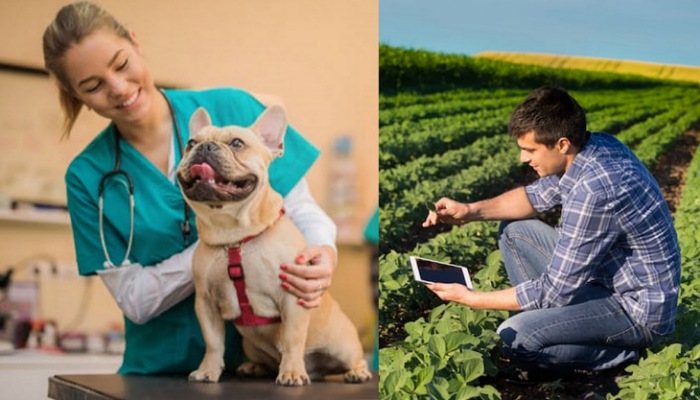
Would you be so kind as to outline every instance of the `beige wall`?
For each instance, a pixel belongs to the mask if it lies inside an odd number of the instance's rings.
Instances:
[[[353,137],[353,158],[357,167],[358,204],[356,210],[357,226],[362,226],[377,204],[378,170],[377,122],[378,116],[378,0],[327,1],[323,0],[197,0],[142,1],[138,0],[106,0],[98,2],[136,33],[157,83],[192,88],[230,86],[279,97],[286,107],[291,123],[324,153],[307,176],[313,194],[322,206],[326,206],[332,143],[336,137],[347,134]],[[0,70],[0,195],[32,200],[65,202],[63,174],[69,162],[106,122],[89,113],[80,117],[70,141],[59,142],[61,117],[52,83],[46,78]],[[0,2],[0,63],[42,68],[41,36],[45,27],[65,2],[53,0],[4,1]],[[71,264],[74,258],[69,226],[30,222],[5,221],[0,218],[0,270],[45,248],[62,264]],[[354,321],[365,330],[371,330],[373,312],[367,280],[369,248],[358,244],[359,235],[339,245],[341,263],[334,279],[333,290]],[[95,312],[108,314],[107,320],[118,312],[100,284],[95,294],[104,308]],[[42,293],[47,292],[43,311],[51,315],[53,304],[60,298],[52,283],[44,283]],[[66,288],[76,285],[64,298],[75,297],[85,283],[77,279],[72,283],[60,283]],[[100,329],[106,322],[97,316],[86,321],[90,329]],[[368,301],[357,301],[358,295]]]

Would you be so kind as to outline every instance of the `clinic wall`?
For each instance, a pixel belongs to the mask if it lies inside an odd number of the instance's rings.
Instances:
[[[336,2],[321,0],[237,0],[233,1],[199,0],[142,1],[138,0],[97,0],[135,32],[157,84],[193,88],[233,85],[280,101],[286,108],[291,123],[322,151],[322,155],[307,176],[313,195],[322,206],[327,206],[333,142],[339,135],[351,135],[353,142],[352,158],[357,168],[356,226],[361,227],[378,203],[378,10],[377,1],[355,0]],[[106,123],[103,119],[89,112],[83,112],[69,141],[59,141],[62,115],[58,106],[56,89],[48,78],[19,72],[0,71],[0,190],[7,187],[12,196],[42,201],[65,201],[63,175],[69,162]],[[22,2],[0,1],[0,63],[42,69],[41,36],[45,27],[65,1],[49,0],[30,0]],[[0,270],[37,252],[37,247],[47,248],[61,264],[75,262],[70,227],[30,222],[0,221]],[[368,283],[370,250],[358,236],[339,245],[340,262],[332,290],[355,323],[365,330],[369,330],[374,310]],[[92,316],[85,324],[103,324],[118,311],[99,281],[95,295],[109,317],[96,323]],[[76,283],[75,293],[79,293],[83,283]]]
[[[354,159],[358,168],[360,194],[358,212],[361,218],[368,217],[377,203],[378,167],[378,50],[378,6],[376,0],[350,0],[335,2],[320,0],[238,0],[232,1],[202,0],[195,2],[187,0],[152,1],[126,0],[104,0],[98,2],[120,19],[122,23],[135,32],[156,81],[166,85],[198,88],[216,86],[235,86],[257,93],[272,94],[280,98],[288,111],[290,122],[325,153],[308,176],[314,195],[321,204],[326,204],[331,145],[337,136],[347,134],[353,137]],[[30,0],[21,2],[0,1],[0,62],[42,68],[41,37],[43,30],[64,2],[56,0]],[[53,130],[47,129],[40,133],[69,159],[89,141],[103,123],[80,119],[70,143],[58,143],[60,125],[51,120]],[[22,92],[11,92],[2,88],[4,97],[12,101],[33,102]],[[11,108],[0,110],[5,120],[13,114]],[[59,117],[55,109],[46,110],[52,119]],[[50,99],[56,94],[45,93]]]

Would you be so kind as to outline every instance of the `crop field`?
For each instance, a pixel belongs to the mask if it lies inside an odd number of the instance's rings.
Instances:
[[[700,398],[700,193],[700,151],[695,151],[700,113],[700,85],[629,75],[523,66],[497,61],[380,46],[380,274],[379,279],[380,399],[428,398],[447,399],[488,398],[581,398],[588,393],[607,399]],[[499,355],[498,325],[509,315],[504,312],[474,310],[454,304],[446,304],[413,280],[408,255],[419,255],[469,267],[477,290],[492,290],[509,286],[496,243],[497,222],[472,223],[457,227],[439,226],[424,230],[421,226],[430,206],[443,195],[465,202],[488,198],[534,180],[536,176],[519,162],[519,152],[514,140],[507,135],[508,120],[513,109],[532,90],[545,84],[565,87],[586,110],[589,131],[612,133],[629,146],[652,172],[672,162],[683,175],[674,217],[682,249],[682,285],[675,333],[664,342],[651,348],[638,365],[629,366],[624,374],[611,382],[555,382],[528,389],[515,388],[496,378]],[[556,212],[541,215],[546,222],[556,221]],[[679,186],[665,179],[661,186]],[[686,154],[691,161],[682,161],[679,154]]]

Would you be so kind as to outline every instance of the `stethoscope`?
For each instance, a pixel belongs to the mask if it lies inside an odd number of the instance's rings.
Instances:
[[[135,206],[133,181],[130,175],[120,167],[121,152],[120,143],[121,135],[115,124],[114,126],[115,154],[115,161],[113,170],[103,175],[100,181],[98,191],[99,225],[99,231],[102,248],[106,259],[104,267],[109,268],[120,266],[130,265],[129,257],[133,242],[134,234]],[[109,255],[105,239],[103,219],[104,213],[104,189],[107,181],[111,178],[116,176],[122,176],[125,180],[117,179],[125,188],[129,195],[129,210],[130,218],[129,237],[126,251],[123,260],[118,264],[114,264]],[[171,102],[162,90],[160,91],[167,103],[171,116],[179,150],[181,157],[183,154],[183,142],[178,123]],[[190,211],[187,204],[183,199],[184,207],[184,221],[180,225],[185,245],[187,245],[190,232]]]

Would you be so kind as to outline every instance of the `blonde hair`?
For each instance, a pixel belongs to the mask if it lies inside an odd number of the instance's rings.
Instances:
[[[133,42],[128,30],[108,12],[96,4],[86,1],[81,1],[64,6],[60,9],[53,20],[46,29],[43,36],[43,49],[45,68],[58,80],[59,92],[59,101],[64,114],[64,121],[62,138],[68,138],[78,116],[83,106],[82,102],[76,97],[74,92],[65,72],[63,62],[66,51],[96,30],[105,29],[126,40]]]

